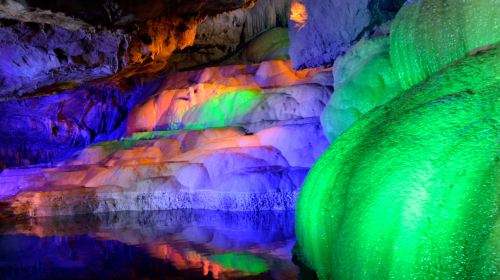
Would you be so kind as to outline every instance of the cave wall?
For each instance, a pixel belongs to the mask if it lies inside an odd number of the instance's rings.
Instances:
[[[70,156],[77,151],[94,142],[121,138],[125,133],[125,122],[129,111],[137,104],[155,92],[160,86],[162,76],[152,79],[135,77],[127,80],[109,80],[91,84],[79,86],[73,89],[65,90],[54,95],[50,94],[36,97],[17,99],[10,99],[6,101],[0,102],[0,140],[2,144],[0,148],[0,167],[15,166],[43,163],[54,163]]]
[[[72,1],[67,3],[59,1],[9,1],[0,2],[0,98],[30,94],[39,89],[59,83],[81,83],[112,75],[122,71],[154,63],[161,64],[150,71],[165,69],[167,61],[174,51],[183,49],[195,43],[196,31],[199,23],[205,20],[205,25],[216,32],[212,39],[218,40],[220,46],[229,53],[242,44],[226,41],[226,37],[219,35],[248,21],[246,32],[249,40],[259,33],[278,25],[278,21],[286,22],[286,7],[277,5],[272,1],[261,1],[253,10],[254,1],[184,1],[180,3],[173,1],[149,1],[139,4],[132,1]],[[227,22],[211,24],[217,14],[235,10],[240,22],[235,25]],[[203,36],[198,36],[197,44],[212,44],[211,40]],[[210,62],[221,57],[204,56],[197,64]],[[265,11],[269,8],[276,8],[276,15],[270,16]]]
[[[184,69],[211,63],[222,63],[235,54],[260,35],[275,28],[286,28],[288,25],[288,21],[290,5],[290,0],[259,0],[252,8],[240,9],[228,12],[222,13],[212,17],[208,17],[198,24],[194,41],[192,45],[181,51],[175,52],[169,61],[170,65],[177,69]],[[232,63],[246,63],[245,59],[241,59]],[[250,62],[260,62],[255,59]]]
[[[81,82],[111,75],[122,69],[127,65],[126,52],[129,43],[130,37],[118,31],[94,31],[88,28],[70,29],[55,25],[40,23],[21,23],[13,21],[5,22],[0,22],[0,99],[20,95],[31,92],[39,88],[62,82]]]
[[[326,1],[304,0],[295,0],[295,8],[301,10],[302,17],[306,20],[298,25],[292,18],[289,27],[289,32],[291,40],[291,44],[289,53],[292,60],[294,68],[299,69],[310,67],[315,67],[321,65],[332,65],[335,59],[349,50],[349,48],[365,34],[369,33],[375,25],[378,25],[392,19],[401,6],[405,2],[402,0],[371,0],[349,1],[325,0]]]

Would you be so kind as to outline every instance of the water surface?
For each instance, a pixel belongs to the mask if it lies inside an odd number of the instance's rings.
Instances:
[[[292,249],[295,243],[294,226],[294,213],[282,211],[246,212],[226,212],[199,210],[175,210],[171,211],[125,212],[78,216],[66,216],[32,219],[9,226],[3,226],[0,237],[0,279],[260,279],[296,279],[303,278],[303,273],[292,261]]]

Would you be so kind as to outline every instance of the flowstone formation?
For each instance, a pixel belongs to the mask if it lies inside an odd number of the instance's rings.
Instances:
[[[498,276],[500,225],[498,217],[498,195],[500,188],[498,173],[498,133],[500,126],[498,95],[500,88],[500,49],[498,44],[474,53],[444,68],[426,80],[384,105],[373,110],[337,139],[312,168],[300,194],[297,207],[296,230],[301,259],[318,273],[319,279],[425,279],[429,278],[492,279]]]
[[[333,69],[335,91],[322,114],[321,119],[325,133],[332,142],[341,134],[351,126],[355,121],[375,107],[384,104],[399,94],[401,89],[398,77],[391,63],[389,55],[389,37],[381,37],[372,39],[364,39],[359,42],[352,48],[348,54],[336,60]]]
[[[141,93],[151,95],[141,102],[127,95],[123,96],[124,100],[111,98],[115,105],[136,104],[124,120],[110,114],[108,119],[127,136],[117,141],[100,142],[83,149],[68,160],[59,162],[54,166],[36,166],[6,169],[0,175],[0,198],[13,215],[43,216],[64,215],[132,210],[201,209],[250,211],[293,209],[298,192],[309,169],[328,145],[318,118],[330,96],[331,88],[330,69],[322,68],[294,71],[289,61],[266,61],[259,64],[212,67],[168,75],[154,94],[144,89]],[[77,133],[62,129],[61,135]]]
[[[373,38],[360,40],[346,54],[335,61],[334,70],[335,92],[322,115],[322,124],[331,142],[345,131],[359,118],[377,106],[383,105],[401,92],[424,80],[449,63],[466,55],[469,51],[498,42],[500,38],[500,23],[498,18],[499,6],[496,1],[445,1],[416,1],[406,3],[396,17],[393,23],[372,31]],[[381,38],[380,33],[390,26],[390,36]]]
[[[0,4],[0,94],[0,158],[0,168],[54,163],[66,159],[75,152],[95,143],[124,137],[128,114],[136,106],[155,93],[166,76],[177,76],[180,69],[196,67],[215,61],[219,64],[230,65],[253,64],[247,68],[259,70],[254,64],[272,60],[288,60],[287,0],[273,1],[187,1],[180,4],[152,0],[139,4],[118,0],[114,1],[74,1],[70,3],[29,1],[25,3],[10,1]],[[106,17],[108,5],[115,7]],[[266,78],[261,70],[259,78],[265,82]]]
[[[391,60],[399,77],[403,89],[408,89],[437,71],[447,64],[452,62],[464,56],[468,51],[500,41],[500,8],[497,0],[450,1],[420,0],[407,2],[397,15],[392,26],[391,35]]]

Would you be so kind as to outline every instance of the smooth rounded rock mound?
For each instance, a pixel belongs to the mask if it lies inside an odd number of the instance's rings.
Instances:
[[[353,127],[340,136],[311,169],[298,199],[296,227],[300,257],[309,266],[316,270],[320,279],[492,279],[498,277],[500,226],[498,211],[500,190],[498,166],[499,97],[500,87],[500,50],[497,44],[451,64],[425,81],[382,106],[375,109],[355,123]]]

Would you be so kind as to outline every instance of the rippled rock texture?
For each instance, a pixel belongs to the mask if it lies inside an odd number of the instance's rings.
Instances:
[[[297,204],[297,221],[298,254],[307,265],[316,270],[320,279],[365,279],[384,278],[403,279],[452,278],[489,279],[498,276],[498,161],[497,155],[499,122],[498,105],[500,55],[498,37],[498,20],[493,14],[498,14],[499,6],[490,1],[450,2],[430,1],[407,1],[392,24],[390,38],[359,42],[346,56],[336,62],[336,91],[325,111],[323,121],[338,129],[338,123],[351,127],[336,139],[311,170],[306,179]],[[354,122],[357,107],[371,110]],[[392,87],[396,79],[400,87]]]
[[[498,47],[460,60],[443,69],[429,79],[374,110],[359,120],[333,143],[309,173],[298,201],[297,234],[303,259],[318,272],[321,279],[356,279],[377,278],[388,275],[397,279],[426,279],[430,274],[445,278],[453,277],[487,279],[498,275],[498,195],[499,191],[498,176],[497,141],[500,124],[498,109],[499,78],[497,74],[500,69],[499,58],[500,52]]]
[[[415,1],[405,4],[394,20],[391,30],[391,60],[399,77],[403,89],[408,89],[435,73],[446,65],[464,56],[470,51],[485,46],[496,43],[500,41],[500,20],[498,16],[500,10],[499,3],[494,0],[479,0],[460,2],[451,1],[447,3],[427,0],[429,1]]]

